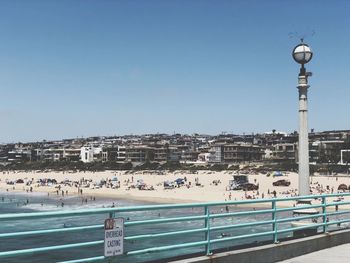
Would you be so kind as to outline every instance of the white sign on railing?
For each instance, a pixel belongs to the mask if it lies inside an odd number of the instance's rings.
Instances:
[[[124,252],[123,239],[124,241],[124,218],[110,218],[105,220],[104,229],[105,227],[104,249],[104,256],[107,257],[122,255]]]

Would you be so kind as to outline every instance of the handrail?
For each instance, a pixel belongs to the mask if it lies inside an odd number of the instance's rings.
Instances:
[[[85,209],[70,211],[37,212],[27,213],[6,214],[0,215],[0,220],[14,219],[19,220],[19,219],[38,218],[45,217],[43,218],[54,217],[61,217],[72,216],[85,215],[100,214],[114,212],[130,212],[152,210],[173,209],[186,208],[197,207],[230,205],[238,205],[253,204],[270,203],[273,201],[279,202],[300,200],[307,199],[316,199],[324,197],[335,197],[350,196],[350,193],[341,193],[337,194],[312,195],[291,197],[280,198],[258,199],[235,201],[218,202],[196,203],[177,204],[161,205],[151,205],[135,206],[125,207],[105,208],[89,209]],[[341,202],[337,202],[335,203],[330,203],[329,205],[341,204]]]
[[[53,233],[72,232],[84,230],[103,229],[104,227],[104,225],[98,224],[100,225],[95,225],[78,227],[60,228],[51,229],[41,230],[28,231],[8,233],[0,233],[0,238],[14,237],[19,236],[38,235],[48,234]]]
[[[30,254],[40,252],[44,252],[56,250],[61,250],[70,248],[74,248],[90,246],[101,244],[103,244],[104,240],[99,240],[97,241],[85,242],[69,244],[53,246],[41,247],[28,249],[16,250],[12,251],[0,252],[0,257],[4,257],[9,256]]]
[[[127,230],[134,230],[124,237],[125,242],[146,242],[147,247],[131,248],[124,252],[124,257],[148,253],[154,253],[194,247],[205,247],[204,253],[208,255],[213,252],[213,245],[218,244],[224,245],[229,241],[240,240],[270,236],[275,243],[279,242],[281,235],[290,232],[296,233],[301,231],[322,228],[323,233],[329,231],[328,226],[350,223],[350,218],[343,217],[350,214],[350,209],[343,205],[350,205],[350,201],[342,200],[335,202],[326,202],[327,198],[350,196],[350,193],[338,193],[334,194],[314,195],[279,198],[218,202],[136,206],[92,209],[86,209],[67,211],[33,212],[27,213],[5,214],[0,215],[0,222],[19,220],[37,220],[51,218],[80,217],[84,220],[82,225],[71,227],[40,229],[27,229],[15,232],[0,233],[1,242],[9,238],[16,238],[47,235],[65,233],[65,235],[87,231],[103,231],[104,225],[100,222],[89,223],[88,218],[92,215],[103,215],[107,218],[113,216],[118,217],[122,216],[126,218],[130,216],[124,224]],[[0,258],[13,257],[52,251],[90,247],[103,246],[104,240],[82,240],[75,243],[35,247],[8,251],[0,251]],[[134,212],[152,211],[165,210],[169,212],[157,217],[153,214],[148,217],[135,220],[131,217]],[[321,202],[313,205],[304,205],[293,207],[285,207],[285,201],[296,201],[304,199],[316,199]],[[169,241],[176,236],[184,236],[184,242],[167,245],[160,243],[153,245],[151,243],[165,237]],[[243,231],[242,229],[250,229],[254,227],[263,231],[255,233],[249,232],[244,234],[227,235],[223,232],[218,239],[218,231]],[[311,209],[323,209],[320,213],[309,215],[291,216],[291,211],[296,210]],[[61,261],[66,263],[81,262],[92,262],[105,259],[100,254],[92,257]],[[297,221],[316,219],[321,219],[321,221],[295,227],[287,227],[287,223]],[[144,225],[148,227],[157,224],[162,224],[162,231],[148,233],[142,231]],[[247,211],[237,211],[236,207],[241,204]],[[336,211],[327,211],[327,208],[336,206]],[[174,215],[170,211],[176,210],[182,212]],[[188,229],[182,227],[185,223],[192,227]],[[226,206],[226,213],[220,210]],[[185,239],[190,236],[192,240]],[[265,208],[265,204],[271,206]],[[261,208],[255,209],[255,205]],[[283,208],[279,206],[282,202]],[[259,215],[260,219],[254,217]],[[222,208],[217,211],[217,207]]]

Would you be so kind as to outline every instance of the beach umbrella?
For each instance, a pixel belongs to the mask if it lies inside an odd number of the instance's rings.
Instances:
[[[346,184],[341,184],[338,186],[338,190],[343,190],[344,191],[348,190],[348,188]]]
[[[184,183],[184,179],[182,178],[178,178],[174,181],[178,184],[183,184]]]
[[[273,175],[274,176],[283,176],[282,172],[278,171],[275,171]]]
[[[114,181],[118,181],[117,177],[115,176],[110,180]]]

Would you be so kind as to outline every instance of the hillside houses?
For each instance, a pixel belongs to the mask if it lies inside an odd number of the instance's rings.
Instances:
[[[133,163],[138,164],[149,162],[163,163],[168,162],[193,163],[224,164],[233,164],[249,162],[287,162],[294,163],[298,161],[298,134],[294,132],[290,134],[274,131],[260,134],[238,135],[233,134],[203,135],[197,134],[189,135],[175,134],[171,135],[163,134],[127,135],[123,136],[97,137],[26,143],[6,144],[0,145],[0,163],[4,165],[13,163],[34,162],[82,162],[86,163],[103,162]],[[345,130],[335,131],[313,132],[309,134],[310,147],[310,163],[323,163],[344,164],[350,162],[350,130]]]

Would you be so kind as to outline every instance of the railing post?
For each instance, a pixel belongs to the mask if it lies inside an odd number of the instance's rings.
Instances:
[[[206,217],[205,218],[205,223],[204,227],[206,228],[205,235],[205,240],[207,241],[206,248],[206,254],[207,256],[212,255],[210,248],[210,216],[209,207],[207,206],[204,207],[204,212]]]
[[[272,225],[273,227],[274,234],[273,235],[273,241],[275,244],[278,243],[278,237],[277,228],[277,224],[276,219],[277,221],[276,208],[276,202],[274,199],[272,202],[272,210],[273,208],[272,215],[272,220],[274,221]]]
[[[109,218],[114,218],[115,216],[115,212],[110,212],[109,214]]]
[[[109,218],[115,218],[115,212],[109,212]],[[108,263],[112,263],[113,262],[113,258],[111,257],[108,258]]]
[[[323,233],[327,233],[328,232],[327,217],[326,212],[327,214],[326,207],[326,197],[324,196],[322,196],[322,205],[323,221]]]

